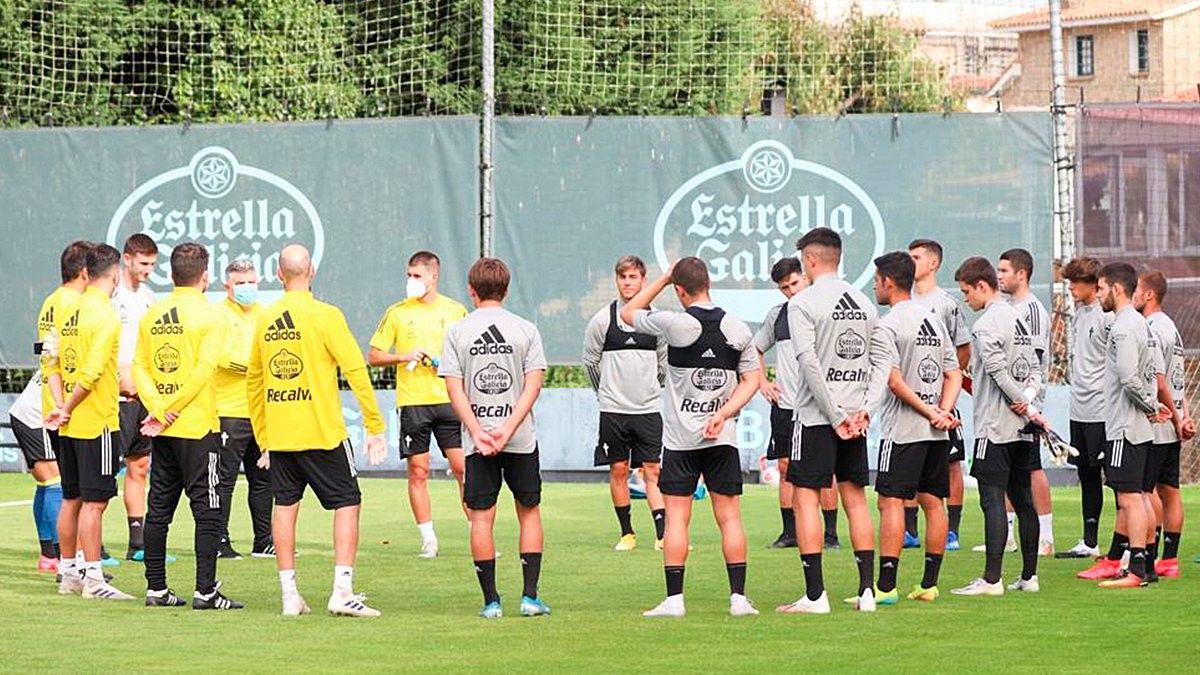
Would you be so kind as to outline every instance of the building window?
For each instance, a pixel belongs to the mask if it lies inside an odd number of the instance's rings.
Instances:
[[[1150,48],[1149,31],[1146,29],[1139,29],[1134,32],[1134,38],[1132,42],[1131,69],[1135,74],[1145,74],[1149,72],[1150,68]]]
[[[1083,35],[1075,37],[1075,76],[1080,77],[1088,77],[1094,75],[1094,66],[1093,35]]]

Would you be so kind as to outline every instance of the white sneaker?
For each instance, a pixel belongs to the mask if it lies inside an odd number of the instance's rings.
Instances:
[[[1088,546],[1081,538],[1077,544],[1066,552],[1061,557],[1089,559],[1099,557],[1100,553],[1098,546]]]
[[[335,590],[328,601],[327,608],[331,614],[342,616],[367,617],[376,617],[381,616],[381,612],[366,605],[366,594],[356,594]]]
[[[284,594],[282,600],[282,616],[297,616],[309,614],[311,612],[310,608],[304,599],[298,594]]]
[[[421,552],[418,554],[420,558],[429,559],[437,558],[438,554],[439,548],[437,539],[426,539],[422,545]]]
[[[64,574],[58,586],[58,595],[77,595],[81,594],[84,588],[83,578],[76,573],[73,572],[68,574]]]
[[[980,577],[972,581],[964,587],[952,589],[951,593],[956,595],[971,596],[1000,596],[1004,594],[1004,586],[1002,580],[995,583],[989,583]]]
[[[758,610],[754,608],[751,602],[745,595],[739,594],[730,594],[730,601],[729,614],[734,617],[749,616],[754,616],[759,614]]]
[[[1005,544],[1004,551],[1009,553],[1018,551],[1018,546],[1014,539],[1008,539]],[[979,553],[986,553],[986,544],[981,544],[973,547],[971,551]]]
[[[113,600],[134,600],[133,596],[125,593],[105,582],[85,578],[83,582],[82,597],[86,599]]]
[[[1036,593],[1040,591],[1040,587],[1037,575],[1035,575],[1027,580],[1019,578],[1013,583],[1008,585],[1007,589],[1011,591],[1018,591],[1030,593]]]
[[[809,600],[806,595],[789,604],[781,605],[776,608],[776,612],[788,614],[826,614],[830,613],[830,606],[827,592],[823,592],[816,600]]]
[[[1043,557],[1053,557],[1055,554],[1054,542],[1049,540],[1040,540],[1038,546],[1038,556]]]
[[[686,616],[686,611],[682,595],[667,596],[660,604],[653,608],[642,613],[643,617],[673,617],[678,618]]]
[[[864,612],[876,612],[876,603],[873,590],[869,588],[864,590],[862,594],[856,599],[855,608],[857,611]]]

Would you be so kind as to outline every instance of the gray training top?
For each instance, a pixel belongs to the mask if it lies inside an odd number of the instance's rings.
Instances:
[[[1156,350],[1156,354],[1161,360],[1156,361],[1156,371],[1164,374],[1175,410],[1182,415],[1184,394],[1184,351],[1181,337],[1173,320],[1160,310],[1146,318]],[[1153,425],[1155,444],[1175,443],[1179,440],[1173,424],[1167,422]]]
[[[1133,445],[1152,441],[1154,437],[1153,425],[1145,416],[1157,412],[1156,381],[1156,362],[1151,345],[1152,340],[1146,320],[1134,308],[1131,303],[1116,313],[1109,335],[1104,384],[1106,415],[1105,419],[1106,439],[1110,441],[1124,440]]]
[[[534,324],[500,307],[489,307],[475,310],[446,330],[442,354],[438,370],[439,376],[461,378],[473,412],[484,430],[499,428],[512,413],[524,389],[525,374],[547,368],[540,332]],[[530,455],[537,448],[532,410],[521,423],[502,452]],[[469,455],[475,452],[473,440],[464,428],[463,441],[465,454]]]
[[[1106,417],[1103,385],[1108,337],[1113,320],[1112,312],[1103,312],[1098,299],[1089,304],[1076,306],[1073,321],[1073,337],[1070,379],[1071,398],[1070,409],[1070,420],[1087,423],[1103,423]]]
[[[953,347],[957,347],[970,344],[971,337],[966,325],[964,317],[958,302],[945,289],[936,286],[927,293],[921,295],[914,291],[912,295],[912,300],[929,306],[942,320]]]
[[[1041,372],[1030,332],[1014,307],[998,297],[988,303],[972,328],[971,371],[973,375],[974,432],[976,438],[985,438],[990,442],[999,444],[1020,441],[1026,438],[1019,433],[1027,421],[1009,408],[1012,402],[1032,403],[1024,395],[1023,390],[1032,386],[1039,394],[1043,387]]]
[[[855,411],[867,409],[870,401],[879,401],[887,381],[886,353],[870,351],[870,339],[878,318],[874,304],[852,285],[829,273],[816,278],[812,285],[791,298],[788,304],[788,323],[798,367],[795,416],[804,426],[836,425]]]
[[[884,350],[888,355],[888,370],[898,369],[903,379],[922,401],[936,407],[940,402],[946,373],[959,370],[955,348],[938,314],[926,304],[918,301],[907,300],[896,304],[880,319],[872,336],[872,350]],[[948,439],[948,432],[934,428],[926,417],[899,399],[889,388],[884,393],[881,412],[879,416],[883,440],[901,444]]]
[[[799,377],[797,360],[791,340],[786,311],[787,303],[785,302],[771,308],[754,338],[754,345],[757,351],[765,354],[775,347],[776,373],[776,380],[779,390],[779,398],[778,407],[790,411],[794,410],[796,397],[796,388]]]
[[[583,350],[583,362],[597,396],[600,413],[643,414],[659,413],[661,406],[661,389],[666,373],[667,341],[655,336],[636,332],[620,320],[619,311],[623,303],[614,301],[595,313],[587,325]]]
[[[759,364],[749,328],[742,322],[710,304],[690,306],[686,312],[638,310],[635,314],[635,330],[664,338],[668,344],[667,392],[663,409],[663,447],[678,452],[722,445],[737,446],[737,426],[732,419],[727,421],[717,439],[704,439],[704,428],[713,414],[729,400],[738,383],[738,375],[759,370]]]

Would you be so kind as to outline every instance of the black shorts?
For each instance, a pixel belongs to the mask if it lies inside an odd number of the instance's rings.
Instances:
[[[924,441],[902,444],[884,440],[880,443],[878,468],[875,491],[881,496],[912,500],[918,492],[945,498],[949,496],[949,459],[951,442],[947,440]]]
[[[743,480],[738,449],[730,444],[681,451],[664,448],[658,486],[663,495],[678,496],[691,496],[696,489],[699,479],[703,477],[707,489],[716,494],[731,496],[743,494]]]
[[[1028,485],[1030,474],[1039,467],[1032,462],[1036,449],[1036,444],[1023,440],[1005,443],[995,443],[979,437],[974,444],[974,451],[970,474],[981,484],[1007,488],[1014,480]]]
[[[1078,456],[1068,457],[1068,462],[1077,467],[1103,467],[1105,463],[1103,458],[1106,452],[1107,444],[1105,437],[1105,426],[1103,422],[1086,422],[1070,421],[1070,444],[1079,452]]]
[[[361,504],[361,498],[352,449],[348,439],[332,449],[320,450],[270,452],[270,474],[275,503],[280,506],[289,506],[297,503],[302,499],[306,487],[311,487],[324,509],[331,510]]]
[[[792,439],[794,428],[793,410],[782,408],[776,405],[772,405],[770,413],[771,434],[766,456],[768,460],[775,459],[785,459],[790,457],[792,448]]]
[[[1039,436],[1036,436],[1031,440],[1024,441],[1030,454],[1028,461],[1031,471],[1035,471],[1042,470],[1041,457],[1041,450],[1040,446],[1041,440]]]
[[[949,431],[950,446],[949,450],[948,459],[948,463],[961,462],[966,460],[965,447],[965,438],[961,426]],[[954,409],[954,416],[961,419],[958,410]]]
[[[541,482],[539,453],[536,447],[533,452],[523,454],[503,452],[488,457],[475,452],[465,458],[464,502],[469,510],[486,510],[495,506],[503,483],[507,485],[517,502],[528,508],[539,506],[541,496]]]
[[[869,470],[866,438],[862,437],[846,440],[839,438],[831,425],[805,426],[797,422],[793,436],[793,445],[786,477],[787,481],[797,487],[820,489],[829,487],[836,476],[837,482],[851,482],[863,487],[869,485]]]
[[[431,437],[436,439],[439,448],[445,457],[448,449],[462,449],[461,425],[450,404],[437,404],[433,405],[405,406],[398,408],[400,449],[403,457],[429,453]]]
[[[1123,439],[1106,442],[1105,484],[1118,493],[1150,492],[1154,487],[1153,478],[1147,486],[1148,467],[1151,461],[1152,446],[1150,442],[1132,444]]]
[[[1143,485],[1150,484],[1152,488],[1159,485],[1178,488],[1179,485],[1181,442],[1175,441],[1170,443],[1158,444],[1152,444],[1150,458],[1147,468],[1147,475]]]
[[[42,428],[36,429],[29,427],[15,417],[9,416],[14,437],[22,452],[27,468],[31,471],[37,462],[50,461],[56,461],[58,442],[58,432]]]
[[[105,432],[96,438],[84,439],[60,437],[58,460],[64,499],[80,499],[86,502],[106,502],[117,495],[116,475],[119,469],[119,458],[116,445],[119,441],[117,432]]]
[[[620,462],[629,462],[632,468],[637,468],[645,464],[658,464],[661,457],[663,424],[660,413],[634,414],[625,414],[606,412],[600,412],[598,441],[594,454],[594,466],[604,466]]]
[[[141,434],[140,428],[143,420],[148,416],[148,411],[140,400],[127,401],[123,400],[119,404],[119,415],[120,427],[119,436],[120,450],[123,457],[137,458],[149,455],[151,451],[151,439]]]

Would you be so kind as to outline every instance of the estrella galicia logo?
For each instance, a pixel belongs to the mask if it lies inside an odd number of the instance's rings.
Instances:
[[[1012,378],[1018,382],[1023,383],[1028,380],[1032,371],[1030,362],[1023,356],[1018,356],[1010,366],[1010,374]]]
[[[777,292],[770,279],[770,267],[780,259],[794,253],[794,244],[806,231],[827,226],[842,235],[844,259],[839,275],[857,287],[863,287],[873,279],[873,258],[884,252],[885,232],[883,217],[873,200],[855,181],[831,167],[794,156],[790,147],[772,139],[751,144],[738,157],[700,171],[682,184],[664,203],[656,218],[653,240],[657,263],[664,270],[678,257],[693,255],[707,261],[713,285],[712,296],[717,303],[741,319],[757,322],[776,301]]]
[[[282,380],[290,380],[299,376],[303,371],[303,363],[300,357],[286,348],[281,348],[269,361],[269,369],[273,376]]]
[[[691,379],[692,385],[697,389],[703,391],[716,391],[725,387],[729,377],[729,372],[723,369],[717,368],[697,368],[692,372]]]
[[[495,395],[502,394],[510,390],[513,384],[513,378],[507,370],[495,363],[489,363],[486,367],[476,372],[473,378],[473,385],[476,390],[487,395]]]
[[[304,243],[311,249],[313,265],[319,267],[324,251],[324,232],[321,218],[310,199],[291,182],[269,170],[241,163],[229,149],[214,144],[197,150],[186,164],[158,173],[136,187],[116,208],[108,226],[106,243],[120,248],[129,235],[140,232],[149,235],[159,246],[159,263],[148,279],[155,290],[167,290],[171,286],[169,260],[174,245],[189,241],[203,244],[210,253],[210,294],[224,295],[222,272],[231,261],[242,258],[251,260],[258,271],[266,301],[283,293],[277,275],[279,251],[286,242]],[[149,168],[138,166],[140,174]]]
[[[852,329],[847,329],[837,336],[835,343],[835,352],[840,358],[848,360],[856,359],[864,355],[866,351],[866,341],[864,337],[860,335]]]
[[[941,374],[941,370],[937,362],[927,355],[918,364],[918,375],[922,382],[929,384],[937,382]]]
[[[179,351],[171,345],[164,344],[155,351],[153,358],[155,368],[162,373],[172,373],[179,369],[181,361]]]
[[[1183,368],[1180,362],[1178,360],[1172,369],[1171,376],[1171,386],[1176,391],[1184,391],[1184,375]]]

